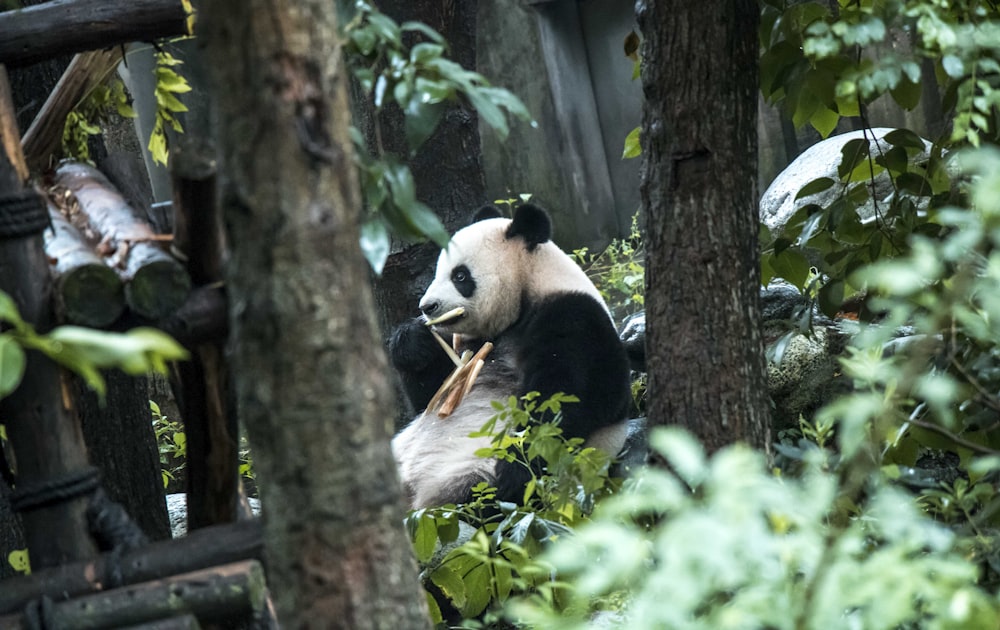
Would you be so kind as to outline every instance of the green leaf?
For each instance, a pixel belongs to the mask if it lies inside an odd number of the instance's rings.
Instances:
[[[625,140],[622,159],[629,159],[637,157],[641,155],[640,134],[641,128],[637,126],[628,134]]]
[[[804,288],[807,279],[809,275],[810,267],[809,262],[802,253],[794,249],[787,249],[771,258],[770,264],[775,276],[783,278],[800,289]]]
[[[25,369],[25,354],[19,343],[8,334],[0,334],[0,400],[11,393],[20,385]]]
[[[821,287],[818,293],[818,303],[822,312],[829,317],[834,318],[840,310],[843,304],[844,296],[844,282],[841,280],[833,280],[828,282]]]
[[[896,129],[886,134],[883,139],[893,145],[923,151],[926,147],[924,140],[918,135],[912,131],[900,128],[902,129]]]
[[[846,179],[857,167],[865,162],[869,156],[869,141],[865,138],[856,138],[845,143],[841,150],[842,159],[838,167],[838,173],[842,179]]]
[[[435,521],[431,515],[425,513],[420,515],[416,520],[415,530],[412,536],[414,549],[418,562],[422,563],[426,563],[430,560],[434,553],[438,539]]]
[[[826,177],[820,177],[809,182],[799,189],[795,197],[796,201],[805,197],[822,192],[828,189],[836,183],[833,179]]]
[[[422,102],[418,94],[414,94],[410,99],[404,113],[404,130],[409,150],[414,151],[422,145],[434,132],[446,109],[445,104],[438,102]]]
[[[957,79],[961,78],[964,72],[964,64],[961,59],[953,55],[945,55],[941,60],[941,64],[942,68],[947,75],[953,79]]]
[[[0,321],[5,321],[15,327],[19,332],[23,331],[26,325],[20,315],[15,302],[9,295],[0,290]]]
[[[360,245],[362,252],[375,274],[380,276],[383,270],[391,248],[391,240],[387,229],[384,223],[376,218],[362,224],[360,232]]]
[[[450,564],[444,563],[431,573],[430,578],[431,582],[441,590],[441,591],[457,608],[462,609],[467,601],[467,595],[466,586],[459,574],[451,568]]]
[[[443,46],[447,45],[446,41],[439,33],[429,26],[423,23],[414,21],[408,21],[402,23],[399,27],[401,31],[408,32],[418,32],[424,35],[434,42]]]
[[[835,128],[841,116],[836,112],[821,105],[813,114],[809,120],[814,129],[819,133],[821,137],[825,139]]]
[[[900,175],[896,178],[896,186],[902,190],[915,196],[931,196],[933,192],[930,182],[925,178],[919,174],[914,172],[907,172]]]
[[[904,110],[913,110],[919,103],[922,89],[920,84],[909,80],[902,80],[890,91],[893,98]]]
[[[423,42],[415,45],[410,52],[410,62],[413,64],[420,64],[432,58],[439,57],[444,53],[444,45]]]

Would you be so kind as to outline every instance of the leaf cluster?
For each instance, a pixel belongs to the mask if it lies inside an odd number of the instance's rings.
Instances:
[[[144,327],[135,328],[125,333],[114,333],[73,326],[60,326],[45,334],[38,334],[33,327],[22,319],[13,300],[0,290],[0,325],[5,324],[10,327],[0,333],[0,398],[10,394],[20,384],[26,365],[26,350],[40,351],[54,361],[78,374],[94,390],[103,397],[106,385],[99,370],[117,367],[128,374],[143,374],[151,372],[166,373],[167,361],[187,359],[187,351],[166,334],[156,329]]]
[[[156,106],[154,125],[147,147],[154,162],[166,166],[169,155],[166,131],[168,126],[177,133],[183,133],[183,127],[175,115],[189,110],[179,99],[178,95],[190,92],[192,88],[187,81],[175,68],[184,62],[161,49],[156,52],[156,64],[154,70],[156,81],[155,92]]]
[[[615,239],[601,252],[592,255],[586,247],[572,251],[572,256],[588,275],[612,311],[615,321],[621,321],[642,309],[644,305],[644,269],[645,249],[638,221],[638,213],[633,215],[629,237],[622,239]]]
[[[466,103],[477,111],[481,119],[504,140],[509,133],[508,115],[527,121],[532,119],[523,103],[512,92],[491,85],[483,76],[447,58],[447,43],[437,32],[421,22],[398,23],[364,0],[355,3],[355,15],[345,28],[345,51],[348,67],[377,114],[390,106],[402,111],[406,141],[410,156],[431,136],[447,109],[455,103]],[[374,146],[368,148],[359,130],[352,130],[361,178],[361,186],[369,214],[362,227],[361,244],[363,253],[376,273],[380,274],[391,247],[390,233],[409,241],[429,239],[443,247],[450,237],[433,211],[417,199],[413,178],[403,157],[384,151],[379,122],[376,114]]]
[[[167,489],[172,481],[176,481],[179,475],[186,465],[186,435],[183,425],[180,421],[163,415],[159,406],[155,401],[149,401],[154,434],[158,449],[162,480],[164,489]]]
[[[846,512],[840,479],[815,462],[797,479],[784,479],[768,471],[763,456],[743,446],[729,447],[709,459],[692,436],[675,429],[656,429],[650,443],[670,467],[644,470],[623,492],[601,503],[591,522],[580,527],[574,536],[563,537],[543,557],[572,588],[565,591],[568,601],[561,610],[534,594],[516,598],[508,608],[508,618],[521,627],[554,629],[598,627],[732,628],[816,629],[854,627],[870,629],[993,627],[1000,619],[991,599],[976,587],[976,570],[955,551],[955,535],[920,513],[911,499],[887,484],[868,485],[863,500]],[[612,616],[604,607],[611,601],[621,604]]]
[[[466,627],[498,621],[499,607],[514,595],[532,592],[557,606],[564,586],[553,579],[550,565],[538,562],[538,557],[552,541],[571,534],[571,528],[586,520],[598,501],[612,493],[618,484],[610,476],[611,457],[594,448],[583,448],[581,439],[565,439],[558,425],[562,404],[576,404],[576,398],[560,394],[541,401],[535,391],[518,400],[512,397],[503,404],[494,402],[496,413],[474,436],[492,436],[492,446],[477,452],[478,456],[500,459],[523,466],[531,474],[521,504],[497,501],[495,490],[484,481],[475,487],[473,502],[413,511],[406,520],[425,582],[431,583],[466,621]],[[443,619],[436,601],[430,598],[435,623]]]
[[[136,118],[137,114],[132,107],[123,82],[116,77],[97,86],[68,114],[64,123],[62,138],[62,152],[64,156],[81,161],[91,162],[88,142],[90,137],[101,133],[101,125],[105,123],[112,112],[124,118]]]

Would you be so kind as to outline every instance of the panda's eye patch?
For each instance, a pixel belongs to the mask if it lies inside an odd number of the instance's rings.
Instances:
[[[476,284],[469,269],[464,264],[454,268],[451,274],[451,280],[456,289],[463,297],[468,298],[472,296],[476,288]]]

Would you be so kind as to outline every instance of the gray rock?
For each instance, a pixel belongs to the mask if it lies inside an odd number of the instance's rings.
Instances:
[[[186,494],[182,493],[169,494],[165,497],[171,528],[173,538],[178,538],[187,534],[187,517]],[[259,516],[261,507],[258,499],[252,497],[248,499],[252,512],[254,516]]]
[[[797,193],[804,185],[823,176],[839,181],[838,168],[842,157],[841,149],[850,140],[864,137],[864,132],[860,130],[830,137],[812,146],[801,154],[777,176],[761,197],[759,206],[760,220],[775,234],[780,233],[797,210],[808,204],[829,205],[841,192],[841,187],[836,185],[824,191],[795,200]],[[888,204],[894,193],[892,183],[886,171],[875,177],[875,196],[880,206]],[[893,128],[876,128],[867,132],[876,139],[869,141],[869,150],[873,156],[889,150],[892,146],[881,139]],[[857,210],[863,222],[874,217],[874,206],[870,203]],[[925,150],[912,158],[917,164],[928,161],[931,143],[925,140]]]

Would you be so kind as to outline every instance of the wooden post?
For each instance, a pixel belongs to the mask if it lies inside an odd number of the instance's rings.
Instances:
[[[187,514],[189,530],[233,521],[237,515],[239,474],[238,469],[238,426],[230,395],[228,371],[224,356],[225,330],[218,336],[185,342],[191,352],[191,360],[176,364],[172,378],[181,408],[187,439]],[[184,140],[171,153],[174,220],[174,252],[186,262],[188,272],[195,284],[207,287],[221,283],[224,246],[219,209],[216,199],[216,158],[214,148],[210,143]]]
[[[39,353],[29,351],[24,379],[16,391],[0,401],[0,416],[4,419],[17,462],[18,474],[13,505],[21,508],[31,564],[35,570],[71,561],[93,557],[97,552],[88,532],[85,512],[88,496],[77,496],[68,500],[29,506],[32,492],[57,482],[75,482],[78,488],[85,488],[95,480],[86,474],[89,469],[81,432],[59,367]],[[23,162],[5,68],[0,66],[0,192],[0,289],[13,298],[23,319],[42,331],[49,329],[53,321],[51,302],[52,287],[43,246],[42,231],[49,220],[43,202],[38,197],[36,210],[43,215],[31,214],[30,197],[24,188],[27,172]],[[20,216],[19,229],[12,220],[15,216]]]
[[[55,156],[61,155],[61,143],[66,117],[88,93],[107,79],[109,74],[117,65],[121,58],[121,51],[118,47],[106,50],[90,51],[75,55],[24,136],[22,143],[26,160],[31,169],[38,170],[48,166]]]

